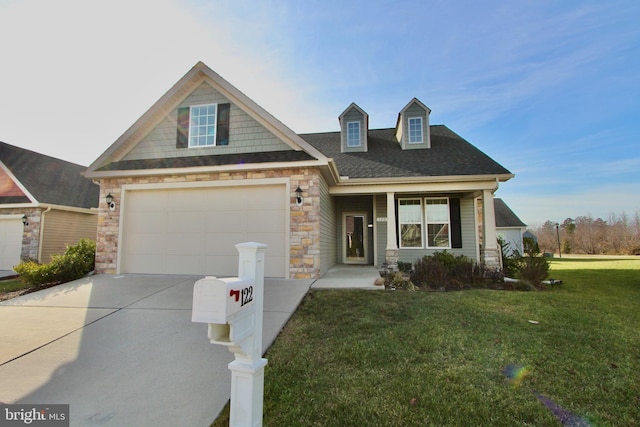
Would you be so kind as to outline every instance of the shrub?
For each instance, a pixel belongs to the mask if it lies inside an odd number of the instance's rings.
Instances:
[[[485,282],[485,275],[486,271],[483,266],[479,266],[463,255],[456,256],[446,251],[437,252],[430,256],[426,256],[417,260],[414,264],[413,282],[433,288],[460,289],[467,286],[480,284]]]
[[[542,286],[542,281],[547,278],[550,267],[548,261],[545,257],[541,256],[539,248],[533,241],[528,241],[525,238],[525,255],[518,258],[517,261],[517,272],[516,277],[521,280],[533,286],[538,287]]]
[[[34,286],[39,286],[45,284],[60,283],[78,279],[93,270],[95,265],[95,255],[96,245],[94,241],[87,239],[81,239],[75,246],[67,246],[64,255],[54,255],[51,262],[47,264],[39,264],[32,260],[22,262],[13,269],[20,275],[20,280],[29,285]]]

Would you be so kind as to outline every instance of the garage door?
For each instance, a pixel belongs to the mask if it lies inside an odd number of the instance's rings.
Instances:
[[[21,217],[17,217],[13,215],[7,219],[0,216],[0,270],[10,270],[20,262],[20,258],[22,245],[23,229],[24,227],[22,223]]]
[[[140,190],[127,190],[124,208],[121,261],[121,273],[194,274],[199,275],[237,276],[238,253],[235,247],[237,243],[252,241],[267,244],[268,248],[265,257],[265,277],[284,277],[288,262],[287,251],[288,226],[286,189],[284,185],[262,185],[258,186],[217,187]]]

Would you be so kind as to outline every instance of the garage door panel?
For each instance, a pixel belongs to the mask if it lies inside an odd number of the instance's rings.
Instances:
[[[283,220],[284,215],[284,211],[266,210],[261,211],[249,211],[246,213],[247,221],[247,232],[263,231],[266,228],[273,232],[282,233],[285,231],[285,224]]]
[[[153,234],[151,233],[137,234],[131,233],[127,238],[127,252],[131,254],[163,254],[167,243],[167,236],[163,234]]]
[[[247,214],[245,210],[239,210],[235,211],[225,211],[207,212],[205,224],[207,232],[224,232],[230,230],[241,230],[245,228],[247,224]]]
[[[247,210],[284,210],[284,202],[282,196],[282,188],[278,186],[266,186],[247,200]]]
[[[288,228],[286,210],[286,199],[285,184],[260,186],[206,187],[179,189],[128,190],[123,209],[123,238],[121,256],[123,272],[227,275],[232,276],[237,274],[238,253],[235,245],[242,242],[253,241],[268,244],[265,269],[270,277],[284,277],[288,258],[287,247]]]
[[[168,195],[166,191],[145,191],[141,192],[136,192],[135,197],[127,198],[127,212],[165,212],[167,205],[167,199]]]
[[[13,269],[14,266],[20,263],[20,259],[22,246],[22,237],[24,226],[20,218],[13,218],[9,219],[0,219],[0,269],[7,270]]]
[[[149,213],[138,213],[130,213],[127,217],[127,230],[135,231],[137,233],[146,233],[155,231],[159,229],[164,229],[166,226],[166,214],[157,212]]]
[[[170,233],[197,233],[202,229],[201,212],[187,211],[180,212],[168,212],[166,216],[166,225],[165,229]]]
[[[166,254],[182,254],[192,256],[198,256],[204,253],[206,238],[203,234],[188,233],[183,234],[171,234],[167,237],[169,243],[166,250]]]

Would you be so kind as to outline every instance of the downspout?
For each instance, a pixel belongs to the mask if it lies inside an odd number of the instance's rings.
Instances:
[[[38,263],[41,263],[42,252],[43,242],[44,233],[45,219],[45,214],[51,211],[52,207],[50,205],[46,210],[41,213],[40,226],[39,244],[38,247]]]

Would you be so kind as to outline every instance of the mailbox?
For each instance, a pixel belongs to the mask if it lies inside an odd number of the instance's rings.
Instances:
[[[253,332],[255,325],[255,314],[253,301],[254,283],[251,279],[206,277],[195,282],[193,294],[192,322],[209,323],[209,339],[213,343],[231,346],[239,345]]]

